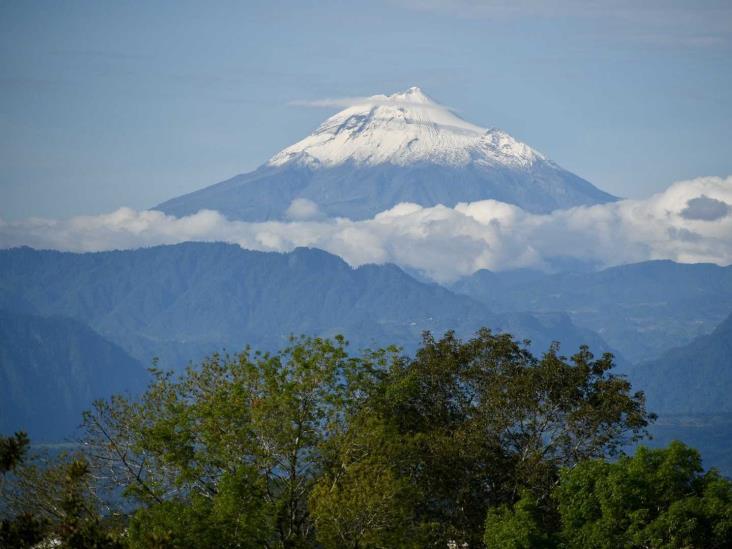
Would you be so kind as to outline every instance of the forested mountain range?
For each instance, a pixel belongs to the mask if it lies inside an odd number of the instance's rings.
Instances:
[[[38,315],[63,315],[82,321],[147,365],[154,356],[160,357],[162,367],[177,368],[223,348],[236,352],[246,344],[262,349],[279,349],[292,334],[325,335],[344,334],[355,348],[398,344],[408,351],[414,348],[425,329],[440,335],[449,329],[468,336],[483,325],[531,340],[535,350],[543,351],[556,339],[569,354],[585,342],[598,352],[612,350],[594,332],[576,327],[564,313],[494,313],[485,305],[435,284],[419,282],[393,265],[368,265],[354,269],[337,257],[316,249],[299,249],[287,254],[248,251],[234,245],[215,243],[187,243],[136,250],[79,254],[21,248],[0,251],[0,302],[5,308]]]
[[[632,380],[646,391],[650,408],[660,413],[690,415],[732,414],[732,400],[729,395],[732,384],[732,313],[711,334],[698,337],[688,344],[668,350],[658,359],[640,364],[632,370]]]
[[[138,388],[153,357],[159,357],[161,368],[177,370],[223,348],[234,353],[247,344],[262,350],[278,350],[292,334],[331,336],[342,332],[356,349],[398,344],[409,354],[416,346],[424,329],[439,335],[451,329],[466,337],[483,325],[532,340],[532,349],[539,354],[559,340],[563,354],[573,354],[580,344],[588,344],[594,353],[616,352],[619,372],[628,374],[636,387],[648,393],[650,410],[662,413],[662,419],[681,414],[728,413],[726,394],[729,387],[729,319],[712,334],[718,317],[732,309],[732,269],[706,265],[681,265],[670,262],[650,262],[593,272],[548,275],[537,271],[480,272],[448,288],[416,280],[394,265],[369,265],[354,269],[337,257],[316,249],[299,249],[287,254],[256,252],[221,243],[188,243],[127,251],[76,254],[20,248],[0,251],[0,306],[3,310],[3,372],[8,399],[3,414],[3,428],[9,431],[22,415],[26,424],[40,426],[39,415],[49,408],[29,405],[37,400],[61,411],[42,433],[50,438],[63,431],[98,392]],[[634,357],[667,352],[662,358],[635,366],[623,356]],[[703,334],[683,348],[671,349],[699,334]]]
[[[732,310],[732,266],[722,267],[711,264],[682,264],[669,261],[651,261],[609,268],[599,271],[548,274],[532,270],[498,273],[482,270],[455,283],[451,288],[455,291],[475,298],[497,311],[512,310],[533,311],[565,311],[576,325],[598,332],[608,343],[631,362],[655,359],[670,348],[688,343],[696,337],[710,333]]]
[[[0,419],[0,433],[10,433],[22,429],[30,434],[36,442],[57,441],[72,434],[75,427],[80,424],[82,411],[89,408],[93,400],[108,397],[116,393],[138,394],[147,384],[148,374],[145,368],[118,346],[108,341],[77,320],[60,317],[45,317],[0,311]]]

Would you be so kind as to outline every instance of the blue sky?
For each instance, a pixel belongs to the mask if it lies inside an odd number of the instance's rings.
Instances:
[[[671,182],[696,176],[732,174],[732,5],[728,2],[645,2],[640,10],[631,2],[560,1],[547,8],[545,2],[411,1],[367,2],[38,2],[0,1],[0,218],[13,219],[37,216],[61,217],[110,211],[120,206],[146,208],[166,199],[252,169],[282,148],[304,136],[335,110],[292,106],[292,101],[389,93],[415,85],[478,125],[501,127],[607,191],[623,196],[642,197],[666,188]]]

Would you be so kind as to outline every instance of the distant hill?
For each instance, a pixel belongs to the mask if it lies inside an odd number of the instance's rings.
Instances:
[[[695,338],[690,344],[668,350],[661,358],[638,365],[629,375],[634,386],[645,391],[649,410],[659,413],[660,417],[651,430],[654,439],[649,444],[656,446],[664,446],[674,439],[683,441],[699,449],[704,457],[705,466],[719,468],[725,475],[732,475],[732,376],[732,313],[711,334]]]
[[[93,400],[121,392],[139,393],[146,386],[148,373],[141,365],[118,346],[108,341],[76,320],[65,318],[50,318],[0,311],[0,433],[6,434],[23,429],[29,433],[34,442],[55,441],[72,434],[74,428],[80,424],[82,411],[89,408]]]
[[[479,271],[451,286],[451,290],[473,297],[497,311],[563,311],[569,314],[575,324],[594,331],[633,363],[656,358],[669,348],[690,342],[695,337],[710,333],[732,310],[732,266],[722,267],[711,264],[681,264],[670,261],[650,261],[610,268],[597,272],[566,273],[551,275],[529,270],[498,273]]]
[[[701,415],[732,414],[732,320],[732,313],[709,335],[701,336],[684,346],[671,349],[658,359],[641,364],[634,369],[631,376],[634,385],[646,392],[650,409],[664,415]]]
[[[574,352],[580,343],[589,343],[596,352],[610,350],[600,337],[588,330],[575,328],[568,316],[560,314],[493,313],[488,307],[470,298],[453,293],[438,285],[419,282],[393,265],[369,265],[354,269],[339,258],[316,249],[299,249],[287,254],[248,251],[234,245],[215,243],[190,243],[136,250],[79,254],[21,248],[0,251],[0,304],[30,314],[63,315],[82,320],[105,337],[118,344],[144,364],[159,355],[162,367],[178,367],[223,347],[236,352],[246,343],[269,350],[282,346],[290,334],[329,335],[344,333],[355,348],[395,343],[413,350],[425,329],[440,334],[451,328],[466,336],[484,325],[533,340],[536,350],[545,350],[552,340],[560,340],[566,353]]]

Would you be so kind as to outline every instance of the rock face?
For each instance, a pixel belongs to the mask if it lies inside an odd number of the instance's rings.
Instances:
[[[416,87],[389,96],[381,95],[369,97],[327,119],[311,135],[281,151],[256,170],[160,204],[156,209],[178,216],[191,214],[203,209],[215,209],[234,219],[257,221],[326,215],[361,219],[368,218],[401,202],[411,202],[426,206],[441,204],[452,206],[460,202],[494,199],[513,204],[537,214],[575,206],[609,202],[615,198],[549,160],[545,156],[501,130],[482,128],[465,121],[431,99]]]

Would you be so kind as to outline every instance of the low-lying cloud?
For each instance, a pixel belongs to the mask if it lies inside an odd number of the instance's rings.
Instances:
[[[321,215],[318,205],[314,202],[308,199],[302,198],[297,198],[292,201],[285,213],[286,218],[293,221],[300,221],[316,219],[322,216]]]
[[[655,259],[669,259],[680,262],[711,262],[724,265],[732,263],[732,212],[719,206],[732,204],[732,178],[707,177],[675,183],[663,192],[642,200],[625,200],[614,203],[556,211],[545,215],[531,214],[515,206],[492,200],[446,206],[422,207],[415,204],[400,204],[367,220],[319,219],[317,205],[310,203],[294,203],[291,221],[253,223],[229,220],[217,212],[205,210],[179,219],[156,211],[137,211],[125,208],[104,215],[75,217],[67,220],[30,219],[16,222],[0,221],[0,247],[28,246],[73,251],[95,251],[170,244],[191,240],[232,242],[248,249],[284,252],[299,246],[317,247],[338,255],[352,265],[392,262],[409,269],[417,270],[438,282],[447,282],[481,269],[502,270],[523,267],[547,268],[558,258],[586,261],[605,266]]]

